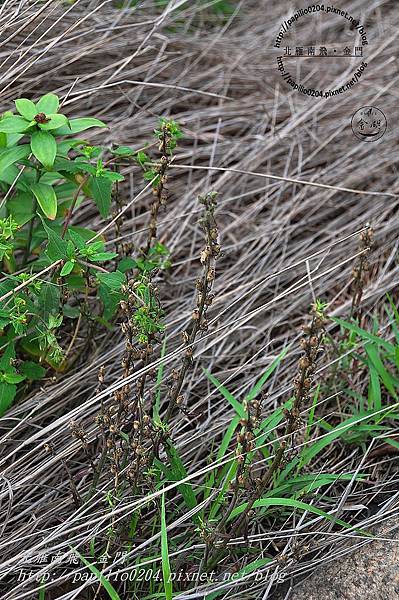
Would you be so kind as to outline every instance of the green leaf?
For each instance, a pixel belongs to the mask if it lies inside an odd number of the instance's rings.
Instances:
[[[173,481],[177,481],[187,478],[187,471],[176,449],[170,440],[168,440],[165,445],[165,450],[168,457],[171,468],[168,472],[169,478]],[[178,490],[182,495],[188,509],[191,510],[197,506],[196,498],[190,482],[177,485]],[[193,515],[193,520],[198,523],[198,515]]]
[[[48,240],[48,244],[46,250],[46,252],[51,261],[55,261],[67,258],[67,250],[68,246],[66,241],[57,233],[54,230],[47,226],[43,218],[42,220],[43,226],[47,234]]]
[[[48,219],[53,220],[56,218],[57,210],[57,198],[53,187],[47,184],[43,183],[35,183],[31,185],[31,190],[35,196],[37,200],[40,207]]]
[[[63,266],[61,270],[60,275],[61,277],[69,275],[72,271],[75,265],[75,262],[71,261],[67,261]]]
[[[45,322],[48,322],[50,316],[57,314],[59,310],[60,300],[60,290],[58,286],[54,284],[50,283],[44,283],[41,288],[38,300],[39,306],[39,311],[40,315]]]
[[[102,283],[109,288],[114,291],[120,291],[121,287],[126,281],[126,276],[118,270],[110,273],[97,273],[97,279]]]
[[[144,168],[144,166],[146,162],[150,162],[150,159],[148,155],[143,151],[139,151],[135,157],[138,164]]]
[[[18,191],[15,195],[7,201],[7,209],[9,213],[12,217],[20,226],[24,225],[30,221],[33,215],[33,195],[29,193],[25,192],[20,192]]]
[[[4,372],[13,372],[14,369],[11,364],[13,359],[15,359],[15,347],[14,342],[8,342],[6,347],[3,353],[0,358],[0,369]]]
[[[29,99],[22,98],[15,101],[16,108],[20,115],[30,122],[32,121],[39,111],[37,109],[35,104]]]
[[[68,120],[66,116],[65,115],[54,113],[56,114],[48,114],[45,116],[49,119],[50,119],[48,123],[39,124],[39,128],[46,131],[53,130],[63,126],[67,124]]]
[[[56,135],[62,135],[75,134],[93,127],[100,127],[104,128],[108,126],[101,121],[95,118],[78,118],[74,119],[70,119],[68,124],[56,130]]]
[[[75,247],[79,249],[84,249],[85,247],[85,241],[83,237],[78,233],[71,228],[68,228],[68,234]]]
[[[125,257],[123,258],[122,258],[118,265],[118,270],[119,270],[124,273],[129,270],[133,269],[136,265],[136,261],[130,257]]]
[[[112,252],[100,252],[91,256],[90,259],[93,262],[100,262],[112,260],[118,256],[118,253]]]
[[[153,419],[156,424],[160,424],[160,413],[161,391],[161,385],[163,377],[164,369],[164,364],[163,359],[165,355],[166,351],[166,344],[167,338],[165,334],[162,346],[160,358],[161,360],[157,370],[156,386],[155,395],[155,401],[153,407]]]
[[[25,376],[17,373],[5,373],[4,375],[4,379],[6,383],[12,384],[16,384],[22,382],[25,378]]]
[[[385,348],[389,352],[394,352],[394,345],[390,343],[377,336],[373,335],[354,324],[341,319],[334,317],[336,318],[332,318],[333,321],[339,324],[346,329],[355,333],[365,340],[374,342],[378,345],[380,345]]]
[[[377,411],[381,409],[382,405],[381,398],[381,390],[380,381],[376,370],[371,363],[369,366],[369,376],[368,399],[368,409]]]
[[[21,373],[28,379],[34,381],[42,379],[46,373],[46,369],[34,362],[26,361],[22,363],[20,369]]]
[[[29,144],[25,144],[10,148],[0,151],[0,171],[3,171],[15,163],[29,156],[31,149]]]
[[[241,569],[234,573],[231,577],[231,581],[237,582],[240,578],[245,576],[255,571],[259,570],[271,562],[273,560],[270,558],[260,558],[248,564]],[[224,588],[208,594],[204,598],[204,600],[214,600],[220,596],[226,594],[227,590]]]
[[[32,152],[39,162],[47,168],[51,168],[53,166],[57,150],[57,145],[55,140],[52,134],[48,132],[39,130],[33,133],[31,139],[31,148]]]
[[[165,504],[165,494],[162,494],[161,511],[161,549],[162,567],[164,586],[165,596],[165,600],[173,600],[173,590],[171,580],[171,574],[169,558],[168,545],[167,529],[166,525]]]
[[[113,586],[110,582],[97,568],[97,567],[88,561],[79,553],[77,549],[71,546],[72,550],[97,578],[108,594],[111,600],[121,600],[119,595]]]
[[[288,507],[310,512],[319,516],[321,516],[330,521],[333,521],[345,528],[351,528],[351,525],[339,519],[338,519],[322,510],[315,507],[304,502],[289,498],[261,498],[263,499],[256,500],[253,505],[254,508],[275,506],[282,507]],[[230,521],[243,512],[246,508],[248,503],[246,502],[234,509],[227,520]]]
[[[108,217],[111,205],[112,182],[106,178],[102,176],[92,178],[90,186],[94,201],[96,204],[102,217],[104,218]]]
[[[227,463],[228,470],[224,478],[224,480],[219,492],[215,500],[212,504],[210,508],[209,515],[209,520],[215,519],[219,511],[225,502],[226,493],[229,487],[231,481],[235,478],[237,471],[238,467],[238,463],[235,461],[230,464]],[[223,468],[223,473],[225,470]]]
[[[130,156],[134,154],[134,150],[129,147],[125,146],[120,146],[111,150],[111,153],[117,156]]]
[[[392,397],[396,399],[396,395],[395,386],[396,382],[392,375],[388,372],[383,363],[379,354],[376,346],[368,344],[369,345],[365,345],[365,350],[367,354],[370,361],[374,367],[386,388],[392,396]]]
[[[228,448],[234,433],[240,422],[240,415],[236,415],[232,420],[223,438],[217,453],[217,460],[220,461],[225,454]]]
[[[246,419],[246,412],[242,404],[238,401],[236,399],[223,385],[218,379],[205,369],[202,369],[208,378],[217,388],[221,392],[224,397],[232,406],[236,412],[241,418]]]
[[[126,281],[126,276],[119,271],[116,271],[111,273],[97,273],[97,278],[100,282],[99,291],[99,295],[103,304],[104,310],[103,315],[105,319],[109,319],[114,315],[118,308],[119,303],[122,298],[121,287]]]
[[[10,384],[6,383],[0,383],[0,417],[4,415],[7,410],[12,404],[16,394],[17,389],[15,385]]]
[[[0,132],[7,133],[21,133],[25,131],[29,126],[29,122],[21,116],[14,116],[10,117],[7,117],[0,119]]]
[[[258,381],[255,385],[247,395],[245,399],[249,402],[257,397],[261,391],[263,386],[270,376],[278,366],[280,362],[285,356],[288,351],[288,348],[285,348],[266,370],[264,374]]]
[[[46,114],[46,115],[56,113],[59,107],[59,100],[58,96],[52,93],[50,93],[41,97],[36,104],[37,111],[38,113],[42,112]]]
[[[348,430],[355,430],[358,424],[364,423],[376,416],[375,411],[364,411],[353,416],[338,424],[326,435],[305,447],[302,452],[301,457],[303,466],[307,464],[327,446],[331,444],[332,441],[340,437],[344,437]],[[380,413],[381,417],[384,413]]]
[[[78,318],[81,313],[79,308],[77,307],[73,307],[67,304],[66,303],[63,307],[63,315],[69,318],[73,319]]]
[[[387,437],[388,438],[383,438],[383,441],[386,443],[399,450],[399,442],[394,439]]]

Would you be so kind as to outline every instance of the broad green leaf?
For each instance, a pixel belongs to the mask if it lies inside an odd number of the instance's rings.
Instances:
[[[8,166],[5,170],[4,170],[0,172],[0,181],[2,181],[8,184],[9,185],[13,185],[14,181],[15,183],[15,187],[19,186],[20,182],[18,181],[20,172],[18,168],[15,164]]]
[[[15,101],[16,108],[20,115],[30,122],[32,121],[39,111],[37,109],[34,103],[28,99],[22,98]]]
[[[119,271],[116,271],[111,273],[97,273],[97,278],[100,282],[99,291],[98,293],[103,304],[103,317],[108,320],[114,315],[118,308],[121,298],[122,300],[121,287],[126,281],[126,276]]]
[[[0,134],[2,135],[6,135],[7,139],[7,147],[10,148],[16,146],[17,143],[23,138],[24,134],[22,133],[10,133],[6,134]]]
[[[84,249],[85,247],[85,239],[78,233],[71,228],[68,228],[68,234],[75,247],[79,249]]]
[[[89,258],[93,262],[100,262],[112,260],[118,256],[118,253],[112,252],[102,252],[94,254]]]
[[[54,284],[50,283],[44,283],[41,288],[38,300],[38,307],[39,313],[42,318],[45,322],[48,322],[50,315],[55,315],[59,312],[60,298],[60,290],[58,286]]]
[[[63,266],[61,270],[60,275],[61,277],[69,275],[72,271],[75,265],[75,262],[71,261],[67,261]]]
[[[48,131],[49,130],[53,130],[63,126],[67,124],[68,120],[66,116],[65,115],[54,113],[56,114],[47,114],[47,119],[51,119],[47,123],[39,124],[39,128],[42,130]]]
[[[99,127],[104,128],[108,126],[101,121],[95,118],[77,118],[75,119],[70,119],[67,125],[62,126],[61,128],[57,129],[56,134],[61,135],[75,134],[86,130],[93,127]]]
[[[111,583],[97,568],[97,567],[88,561],[80,554],[76,548],[71,547],[74,552],[80,559],[89,569],[97,578],[100,583],[106,591],[111,599],[112,600],[121,600],[119,595]]]
[[[39,130],[33,133],[31,139],[31,148],[32,152],[37,159],[42,164],[47,168],[51,168],[53,166],[56,154],[57,149],[57,145],[55,140],[52,134],[48,132]]]
[[[2,417],[7,410],[11,406],[16,394],[17,389],[16,385],[5,383],[0,383],[0,417]]]
[[[352,528],[349,524],[339,519],[312,505],[290,498],[261,498],[263,499],[256,500],[253,505],[254,508],[275,506],[278,507],[285,507],[294,508],[310,512],[319,516],[321,516],[330,521],[333,521],[345,528]],[[246,502],[234,509],[227,520],[230,521],[243,512],[246,508],[248,503]]]
[[[130,156],[134,154],[134,150],[129,147],[125,146],[118,146],[118,147],[111,150],[111,153],[117,156]]]
[[[17,384],[21,382],[25,379],[25,376],[17,373],[8,373],[4,374],[4,379],[6,383],[13,384]]]
[[[90,187],[94,201],[96,204],[102,217],[107,218],[108,217],[111,205],[112,186],[112,182],[108,179],[102,176],[98,177],[94,177],[92,178]]]
[[[66,240],[62,239],[60,235],[55,231],[46,225],[44,219],[41,219],[48,238],[48,244],[46,250],[47,255],[52,261],[63,260],[67,258],[67,251],[68,245]]]
[[[0,171],[3,171],[15,163],[29,156],[31,149],[27,143],[22,145],[6,149],[0,151]]]
[[[31,185],[31,190],[35,196],[37,200],[40,207],[48,219],[49,217],[50,221],[55,219],[57,212],[57,198],[53,187],[44,183],[39,182]]]
[[[14,116],[10,117],[7,117],[0,119],[0,132],[7,133],[21,133],[25,131],[29,126],[29,122],[21,116]]]
[[[37,103],[36,102],[37,113],[43,112],[47,115],[52,114],[57,112],[59,107],[59,99],[57,95],[50,93],[41,97]]]
[[[108,273],[98,273],[97,276],[98,280],[109,288],[114,291],[120,291],[121,287],[126,281],[126,276],[119,271]]]
[[[28,361],[24,361],[20,368],[21,373],[28,379],[34,381],[43,378],[47,370],[35,362]]]
[[[7,209],[12,216],[15,221],[21,226],[29,222],[33,215],[33,195],[30,193],[18,191],[15,195],[7,201]]]
[[[136,267],[136,261],[130,257],[125,257],[120,260],[120,261],[118,265],[118,270],[119,270],[124,273]]]
[[[8,342],[3,353],[0,357],[0,370],[4,372],[13,372],[14,368],[12,366],[12,362],[16,355],[15,352],[15,346],[14,342]]]
[[[165,596],[165,600],[173,600],[173,591],[171,579],[171,572],[169,559],[168,542],[166,521],[165,506],[165,494],[162,494],[161,511],[161,549],[162,567],[164,586]]]

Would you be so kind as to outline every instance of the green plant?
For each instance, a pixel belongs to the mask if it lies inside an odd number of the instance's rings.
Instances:
[[[0,282],[0,349],[13,348],[17,357],[27,355],[35,361],[59,370],[64,370],[77,358],[58,341],[60,329],[71,330],[71,344],[79,328],[86,328],[89,339],[95,323],[108,326],[125,295],[122,290],[127,281],[125,273],[135,268],[138,273],[138,286],[134,295],[138,303],[135,320],[139,340],[144,341],[149,335],[162,330],[159,320],[161,314],[149,291],[150,272],[157,268],[168,268],[168,249],[161,242],[151,243],[157,232],[152,229],[147,252],[134,259],[106,250],[104,235],[87,228],[74,226],[72,220],[84,200],[91,199],[104,220],[110,213],[114,186],[125,178],[119,172],[119,165],[124,161],[134,159],[141,165],[144,158],[142,150],[135,152],[130,147],[118,146],[111,149],[92,145],[77,135],[93,127],[107,127],[103,122],[95,118],[69,118],[60,112],[60,100],[55,94],[47,94],[36,102],[23,98],[14,101],[17,114],[5,112],[0,119],[0,189],[2,193],[0,220],[0,254],[4,277]],[[154,133],[167,159],[159,166],[153,166],[149,175],[148,168],[144,165],[144,177],[151,180],[160,206],[165,203],[165,171],[172,152],[181,133],[175,122],[161,119],[159,129]],[[9,406],[16,393],[15,382],[3,380],[4,385],[12,386],[4,393],[0,414]],[[38,369],[35,378],[45,375],[45,369]],[[26,380],[17,369],[13,376]]]

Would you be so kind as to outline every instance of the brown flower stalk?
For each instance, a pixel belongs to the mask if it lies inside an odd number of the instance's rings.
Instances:
[[[166,423],[169,421],[176,406],[182,406],[184,398],[181,393],[185,376],[192,363],[195,340],[200,331],[205,332],[209,329],[206,317],[208,307],[212,304],[214,297],[212,290],[215,277],[215,263],[220,253],[220,246],[218,242],[218,230],[214,215],[216,204],[216,193],[212,192],[198,199],[205,207],[204,215],[200,222],[205,236],[205,246],[201,252],[200,259],[203,269],[203,276],[197,279],[196,285],[197,293],[196,307],[194,308],[189,326],[182,334],[184,344],[186,348],[184,354],[181,368],[174,372],[174,382],[169,392],[169,401],[165,418]]]
[[[352,275],[353,279],[352,284],[352,303],[350,315],[352,318],[359,319],[360,317],[360,307],[366,280],[366,275],[369,269],[368,257],[370,253],[373,242],[373,229],[367,225],[367,229],[360,234],[360,240],[359,249],[362,253],[359,257],[357,263],[352,271]]]
[[[271,464],[262,477],[258,478],[255,482],[254,490],[248,499],[245,509],[231,526],[230,533],[224,534],[221,528],[225,524],[233,509],[231,504],[227,510],[227,515],[222,520],[216,533],[224,539],[220,545],[214,546],[218,535],[212,536],[211,543],[214,549],[205,551],[209,554],[206,565],[206,569],[212,568],[220,558],[222,549],[226,547],[231,538],[240,534],[256,501],[262,496],[283,464],[283,460],[288,446],[293,447],[295,434],[300,426],[300,413],[302,408],[309,400],[309,392],[312,385],[316,366],[316,362],[324,332],[325,319],[322,305],[317,302],[312,308],[312,319],[310,325],[303,327],[304,335],[300,343],[303,353],[298,363],[298,373],[294,380],[294,394],[291,409],[285,411],[286,423],[284,434]]]

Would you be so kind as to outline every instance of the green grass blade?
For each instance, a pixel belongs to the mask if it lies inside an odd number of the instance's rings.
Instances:
[[[346,329],[355,333],[364,340],[373,342],[382,347],[389,352],[392,353],[394,352],[394,347],[391,343],[387,342],[381,338],[370,333],[361,328],[357,325],[341,319],[334,317],[332,320]]]
[[[246,412],[243,406],[229,391],[215,376],[205,369],[202,369],[208,378],[222,394],[225,399],[231,404],[235,411],[243,420],[246,416]]]
[[[89,569],[97,578],[103,587],[107,592],[111,600],[121,600],[120,596],[110,582],[97,568],[97,567],[88,561],[74,548],[72,548],[73,550],[80,559]]]
[[[187,477],[187,471],[176,449],[170,439],[165,444],[165,450],[169,460],[170,468],[167,468],[158,461],[157,463],[166,475],[171,481],[179,481]],[[181,494],[184,500],[186,505],[189,510],[196,508],[197,502],[191,483],[187,482],[178,485],[177,488]],[[200,519],[196,513],[192,518],[196,523]]]
[[[285,348],[266,370],[262,377],[259,379],[255,385],[246,396],[245,399],[248,401],[252,400],[258,396],[262,389],[265,383],[271,375],[288,352],[288,348]]]
[[[159,413],[160,409],[161,385],[163,377],[164,367],[164,363],[162,359],[164,358],[166,350],[166,336],[165,336],[162,347],[161,352],[161,357],[160,355],[161,360],[160,364],[157,370],[156,389],[155,396],[155,401],[153,409],[153,419],[155,423],[160,423],[160,418]]]
[[[173,596],[173,591],[171,579],[171,574],[169,558],[168,543],[165,509],[165,494],[162,495],[161,510],[161,549],[162,567],[164,586],[165,596],[165,600],[172,600]]]
[[[374,345],[368,345],[364,348],[371,363],[374,367],[382,381],[385,387],[393,397],[393,398],[397,399],[395,388],[398,384],[397,380],[388,372],[384,365],[382,361],[379,353]]]
[[[338,519],[322,510],[315,507],[304,502],[289,498],[262,498],[254,502],[254,508],[277,506],[275,507],[288,507],[310,512],[319,516],[321,516],[328,520],[333,521],[345,528],[351,528],[351,525],[343,521]],[[228,521],[230,521],[241,513],[246,509],[247,503],[244,503],[234,509],[229,517]]]
[[[382,404],[381,399],[381,392],[380,381],[377,372],[371,363],[369,366],[369,376],[368,399],[368,406],[369,410],[377,410],[381,409]]]
[[[44,584],[45,579],[43,576],[41,579],[41,583],[39,593],[38,600],[45,600],[45,582]]]
[[[248,564],[234,574],[234,579],[231,581],[237,581],[241,577],[243,577],[249,574],[262,568],[271,562],[272,558],[265,558],[263,559],[258,559]],[[226,589],[222,589],[211,593],[209,595],[205,596],[205,600],[213,600],[222,595],[226,593]]]

